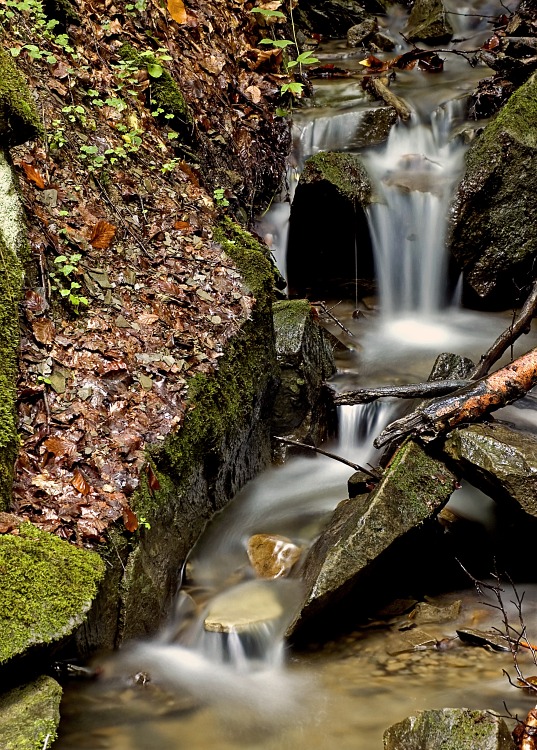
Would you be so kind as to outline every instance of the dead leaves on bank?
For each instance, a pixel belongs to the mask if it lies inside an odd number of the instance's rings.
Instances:
[[[375,73],[382,73],[393,69],[406,70],[412,70],[417,66],[419,70],[431,73],[443,72],[444,61],[436,52],[423,50],[417,48],[413,50],[388,60],[381,60],[372,54],[359,63]]]

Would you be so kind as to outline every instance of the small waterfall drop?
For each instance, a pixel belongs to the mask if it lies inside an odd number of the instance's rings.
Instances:
[[[422,122],[414,114],[409,124],[399,123],[392,129],[386,147],[364,154],[367,168],[374,181],[377,193],[376,199],[368,209],[378,283],[381,314],[385,321],[398,321],[415,315],[427,320],[439,312],[447,303],[445,238],[448,208],[455,184],[462,170],[465,147],[460,140],[451,138],[453,124],[462,112],[463,103],[457,100],[434,110],[429,126]]]

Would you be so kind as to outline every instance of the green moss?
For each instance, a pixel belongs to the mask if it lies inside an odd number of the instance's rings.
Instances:
[[[0,600],[0,663],[22,653],[32,644],[52,642],[69,633],[81,622],[97,591],[97,585],[104,574],[104,564],[97,553],[75,547],[53,535],[41,531],[29,524],[21,524],[18,535],[1,535],[0,540],[0,589],[2,593]]]
[[[479,168],[484,157],[491,159],[491,153],[497,153],[498,159],[502,159],[502,146],[499,137],[501,133],[507,133],[524,145],[530,148],[537,148],[537,76],[533,75],[527,82],[514,92],[495,119],[488,124],[483,133],[468,154],[468,167]]]
[[[62,692],[60,685],[54,680],[47,676],[41,676],[32,683],[15,689],[0,698],[0,747],[4,750],[42,750],[45,746],[50,748],[57,735],[56,731],[60,717],[59,708]]]
[[[0,147],[10,147],[35,138],[43,132],[39,117],[29,88],[23,75],[17,68],[11,56],[0,47]]]
[[[240,332],[227,343],[224,356],[219,360],[218,370],[212,375],[198,375],[190,381],[188,394],[189,410],[182,428],[176,435],[170,436],[163,446],[150,448],[149,455],[160,482],[160,491],[150,492],[145,479],[134,502],[136,510],[150,519],[166,499],[176,493],[191,474],[194,467],[210,459],[212,453],[218,454],[224,442],[238,433],[252,416],[259,396],[274,373],[275,359],[270,340],[267,342],[267,330],[272,331],[271,303],[274,277],[273,268],[263,248],[251,235],[226,218],[215,232],[215,237],[236,264],[248,288],[256,297],[255,315],[244,323]]]
[[[311,304],[308,300],[298,299],[296,300],[282,300],[274,303],[273,308],[274,322],[276,334],[276,346],[278,353],[298,353],[301,347],[304,333],[304,329],[312,314]]]
[[[371,186],[369,178],[361,162],[360,157],[353,154],[333,152],[321,152],[307,159],[300,182],[306,184],[323,180],[331,184],[345,197],[351,201],[358,201],[362,205],[367,205],[371,199]]]
[[[147,69],[152,65],[158,65],[162,70],[160,77],[150,77],[150,87],[151,107],[156,109],[160,107],[163,111],[160,116],[164,117],[168,114],[174,114],[174,120],[165,120],[169,125],[174,124],[177,128],[191,123],[192,119],[185,98],[177,84],[161,62],[153,55],[146,52],[142,54],[130,45],[125,43],[118,52],[123,59],[130,62],[140,69]]]
[[[0,510],[7,508],[10,501],[13,478],[13,468],[19,445],[16,423],[15,404],[16,400],[17,356],[19,340],[18,315],[18,304],[20,300],[23,274],[20,262],[15,254],[7,248],[0,235]]]

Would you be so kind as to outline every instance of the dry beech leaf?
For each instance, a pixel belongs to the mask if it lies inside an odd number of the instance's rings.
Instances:
[[[142,325],[152,325],[159,320],[159,316],[155,314],[149,313],[143,313],[139,315],[137,321]]]
[[[89,239],[90,243],[94,249],[107,249],[110,245],[115,235],[117,227],[104,220],[100,220],[93,229]]]
[[[139,525],[137,517],[135,513],[128,506],[123,509],[123,519],[125,527],[131,533],[136,531]]]
[[[88,495],[91,491],[91,487],[79,469],[75,469],[73,473],[73,478],[71,484],[75,489],[83,495]]]
[[[38,293],[33,290],[27,290],[25,293],[25,305],[28,310],[38,315],[44,312],[49,306],[48,302],[43,295]]]
[[[246,92],[249,96],[252,102],[258,104],[261,99],[261,91],[258,86],[253,85],[246,87]]]
[[[56,436],[50,436],[44,443],[46,450],[57,458],[61,458],[65,457],[74,458],[77,454],[77,446],[73,443]]]
[[[45,189],[45,183],[43,178],[39,172],[32,165],[25,162],[21,162],[21,165],[26,175],[27,179],[35,183],[36,186],[40,189]]]
[[[45,345],[51,344],[54,340],[55,334],[55,327],[53,322],[47,318],[40,318],[42,319],[37,319],[32,322],[32,330],[35,337],[38,342]]]
[[[191,227],[190,223],[186,221],[181,221],[177,220],[174,224],[174,229],[179,230],[183,230],[188,231],[192,228]]]
[[[167,7],[168,5],[168,10],[173,20],[180,24],[185,24],[187,21],[187,14],[185,6],[183,0],[168,0]]]

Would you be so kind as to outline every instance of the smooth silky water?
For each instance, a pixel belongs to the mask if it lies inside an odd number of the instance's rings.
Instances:
[[[357,630],[334,641],[298,652],[287,652],[283,636],[302,596],[299,580],[256,581],[246,555],[247,538],[256,533],[282,534],[307,549],[344,496],[351,469],[323,456],[290,458],[285,465],[272,468],[250,483],[210,525],[191,554],[172,617],[154,640],[129,645],[118,655],[97,660],[100,675],[95,681],[68,687],[63,704],[59,750],[180,750],[227,750],[233,748],[379,750],[384,728],[421,708],[452,706],[503,709],[504,699],[512,712],[526,713],[532,701],[509,685],[501,671],[512,667],[509,654],[466,648],[402,650],[397,646],[398,628],[406,618],[357,624]],[[355,335],[344,340],[352,349],[341,355],[334,387],[340,390],[371,384],[423,381],[440,351],[453,351],[476,359],[509,323],[509,314],[480,314],[459,309],[446,289],[444,244],[447,207],[463,168],[464,144],[452,135],[463,126],[461,97],[487,71],[471,68],[459,57],[446,55],[446,72],[433,76],[414,71],[398,72],[394,90],[408,100],[415,111],[410,125],[396,125],[386,145],[362,153],[379,197],[369,214],[379,285],[379,302],[356,319],[354,304],[341,302],[333,311]],[[306,157],[321,150],[353,150],[352,136],[367,104],[358,80],[322,81],[316,88],[317,108],[296,113],[295,150],[290,173],[290,193]],[[401,410],[401,403],[389,400],[359,407],[341,407],[339,413],[339,437],[329,449],[363,466],[378,459],[371,441]],[[461,598],[464,604],[458,621],[423,626],[436,639],[453,636],[458,626],[486,629],[500,622],[471,588],[434,597],[443,604]],[[495,504],[467,485],[453,495],[452,508],[494,532]],[[261,226],[271,237],[279,268],[284,272],[288,205],[277,204]],[[332,42],[319,55],[344,67],[357,68],[363,53]],[[457,34],[467,37],[466,48],[478,47],[487,35],[475,18],[457,19]],[[535,412],[511,407],[503,411],[506,418],[537,432]],[[537,587],[524,584],[526,621],[531,632],[537,609]],[[204,625],[215,618],[237,623],[226,632],[209,632]],[[497,13],[495,4],[475,2],[463,11]],[[515,355],[532,347],[529,336],[517,343]],[[241,618],[245,613],[257,621],[247,626]],[[392,29],[402,22],[388,18]]]

